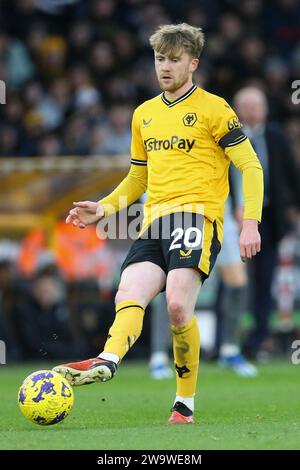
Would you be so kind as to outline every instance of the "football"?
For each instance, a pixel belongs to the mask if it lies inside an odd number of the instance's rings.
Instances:
[[[72,388],[66,380],[61,375],[54,371],[48,370],[39,370],[29,375],[23,382],[18,393],[18,400],[19,406],[24,416],[29,420],[36,424],[43,425],[50,425],[57,424],[68,416],[72,409],[74,401],[74,396]]]

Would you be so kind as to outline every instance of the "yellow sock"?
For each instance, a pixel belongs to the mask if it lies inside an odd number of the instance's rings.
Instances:
[[[116,316],[114,322],[109,331],[107,340],[104,349],[103,353],[112,353],[118,356],[121,360],[136,341],[140,335],[142,330],[144,313],[144,309],[137,301],[131,300],[126,300],[117,305],[116,310]]]
[[[178,327],[173,325],[171,327],[173,335],[173,349],[175,366],[177,374],[176,373],[177,395],[184,397],[194,397],[196,390],[197,378],[198,374],[200,349],[200,336],[198,324],[195,315],[187,325]]]

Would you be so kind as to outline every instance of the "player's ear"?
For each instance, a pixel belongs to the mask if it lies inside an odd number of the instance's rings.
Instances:
[[[198,67],[199,63],[199,59],[195,58],[193,59],[192,60],[190,65],[191,71],[191,72],[195,72]]]

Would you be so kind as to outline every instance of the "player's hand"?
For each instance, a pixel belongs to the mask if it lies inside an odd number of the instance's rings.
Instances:
[[[83,229],[88,225],[95,223],[102,219],[104,216],[104,208],[102,205],[95,202],[87,201],[82,201],[78,202],[73,202],[74,207],[70,210],[66,220],[67,225],[71,223],[76,227]]]
[[[259,252],[261,248],[261,240],[260,235],[258,229],[258,224],[257,220],[251,219],[244,219],[243,224],[242,230],[240,236],[240,255],[243,262],[244,262],[248,259],[250,259],[254,256]]]

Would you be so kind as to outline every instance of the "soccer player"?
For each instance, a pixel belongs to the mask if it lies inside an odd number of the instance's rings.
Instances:
[[[193,84],[193,74],[198,67],[200,54],[204,45],[204,35],[201,29],[184,23],[161,26],[149,39],[154,52],[156,75],[163,93],[143,103],[135,110],[132,122],[131,167],[127,176],[113,192],[99,202],[84,201],[75,203],[67,218],[67,223],[83,228],[134,202],[147,190],[148,198],[145,207],[143,223],[139,238],[134,241],[121,269],[121,279],[116,298],[116,316],[103,351],[95,358],[54,367],[74,385],[78,385],[109,380],[114,376],[117,366],[141,334],[144,312],[147,305],[158,293],[165,289],[172,332],[177,389],[169,424],[194,423],[194,402],[199,364],[200,342],[199,330],[194,311],[195,303],[202,283],[209,276],[221,246],[224,205],[228,194],[228,169],[230,161],[241,170],[243,177],[243,188],[245,203],[243,226],[240,237],[240,254],[243,259],[252,258],[260,249],[260,237],[257,226],[261,218],[263,192],[263,177],[261,165],[248,139],[243,133],[237,115],[224,99],[207,92]]]

